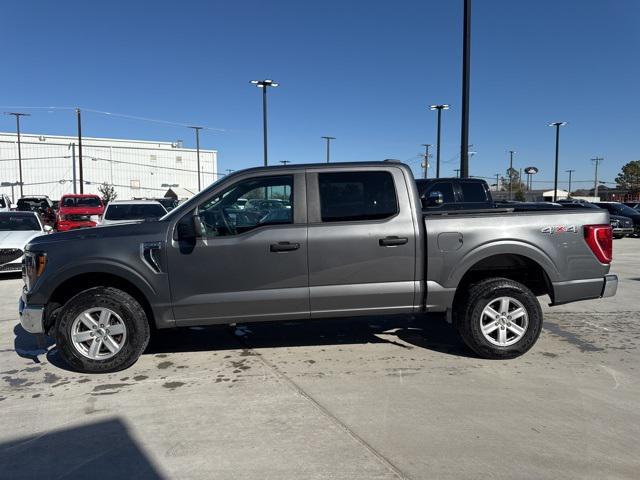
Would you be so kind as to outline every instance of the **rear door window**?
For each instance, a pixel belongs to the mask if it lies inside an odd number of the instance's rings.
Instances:
[[[455,199],[453,187],[452,183],[446,182],[437,182],[432,185],[427,191],[425,197],[428,198],[429,194],[433,192],[440,192],[443,196],[443,200],[444,204],[450,204],[455,203]]]
[[[460,185],[462,193],[462,202],[470,203],[474,203],[487,202],[487,197],[485,189],[483,183],[470,182],[466,182],[462,181]]]
[[[392,175],[388,172],[380,171],[363,171],[359,172],[336,172],[318,173],[318,179],[322,222],[361,221],[379,220],[391,217],[398,213],[398,206],[396,192]]]

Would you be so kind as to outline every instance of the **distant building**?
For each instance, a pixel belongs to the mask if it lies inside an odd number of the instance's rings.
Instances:
[[[198,192],[196,149],[184,148],[181,141],[172,142],[82,137],[84,193],[98,193],[98,186],[104,182],[114,185],[119,199],[163,196],[168,188],[181,189],[192,192]],[[78,137],[29,134],[21,134],[21,145],[24,195],[47,195],[54,200],[66,193],[80,192]],[[0,187],[0,193],[12,194],[11,184],[19,183],[17,136],[13,133],[0,133],[0,182],[6,186]],[[201,183],[203,188],[217,180],[217,151],[200,149]],[[19,194],[19,186],[14,186],[15,202]]]

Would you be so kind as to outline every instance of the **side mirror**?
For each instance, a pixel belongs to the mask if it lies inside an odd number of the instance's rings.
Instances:
[[[44,232],[47,233],[51,233],[53,229],[52,226],[48,225],[44,225],[43,228]]]
[[[196,226],[196,221],[194,213],[192,212],[188,214],[181,218],[176,227],[174,240],[175,239],[180,241],[195,242],[198,235],[198,229]]]
[[[430,207],[436,207],[442,205],[444,202],[444,198],[441,192],[439,191],[433,191],[429,193],[427,200],[427,206]]]

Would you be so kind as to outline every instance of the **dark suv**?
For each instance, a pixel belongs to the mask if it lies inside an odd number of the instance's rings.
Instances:
[[[615,215],[627,217],[633,221],[635,234],[638,235],[640,232],[640,212],[621,203],[617,202],[594,202],[597,206],[603,209],[608,210],[610,214]]]

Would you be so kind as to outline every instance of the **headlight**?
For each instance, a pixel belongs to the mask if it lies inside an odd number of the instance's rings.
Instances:
[[[610,223],[612,227],[617,228],[619,227],[619,221],[617,220],[611,220]]]
[[[93,222],[96,223],[100,222],[101,218],[101,216],[97,215],[91,215],[89,219]]]
[[[23,260],[23,279],[27,289],[29,292],[36,281],[45,271],[47,262],[47,257],[45,253],[39,252],[27,252],[24,253]]]

